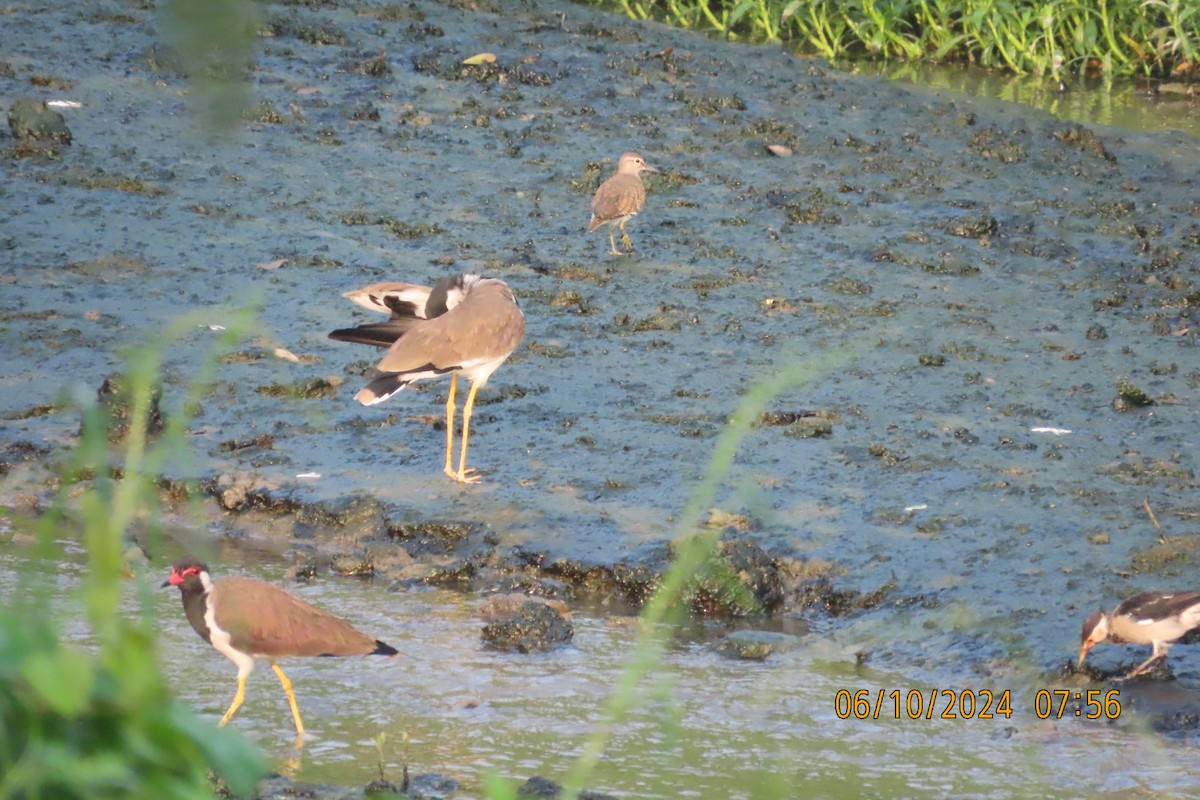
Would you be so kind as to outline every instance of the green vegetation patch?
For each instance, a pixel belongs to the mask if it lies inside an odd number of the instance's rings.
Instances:
[[[849,59],[903,60],[965,63],[1022,74],[1044,75],[1058,80],[1062,75],[1155,76],[1200,72],[1200,14],[1193,0],[1110,0],[1098,4],[1068,0],[782,0],[591,0],[592,4],[610,6],[634,19],[656,19],[681,28],[703,31],[731,39],[759,42],[785,41],[800,51],[834,60]]]

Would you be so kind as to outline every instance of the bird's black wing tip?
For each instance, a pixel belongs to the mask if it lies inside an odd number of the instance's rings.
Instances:
[[[383,348],[388,348],[403,335],[407,325],[391,322],[368,324],[354,328],[340,329],[332,331],[328,334],[328,338],[337,341],[371,345]]]
[[[397,655],[398,651],[389,645],[377,639],[375,642],[376,648],[368,655],[382,655],[386,656]]]

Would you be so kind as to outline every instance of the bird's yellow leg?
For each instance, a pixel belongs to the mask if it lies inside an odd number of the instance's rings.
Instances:
[[[296,727],[298,740],[304,733],[304,729],[296,700],[293,691],[292,684],[278,664],[272,660],[270,663],[272,668],[276,673],[287,696]]]
[[[456,395],[457,373],[452,373],[446,406],[446,453],[444,471],[446,475],[455,478],[456,474],[452,467],[452,459],[454,428],[455,404]]]
[[[473,470],[467,470],[465,466],[468,447],[469,425],[477,390],[477,385],[473,381],[464,407],[462,437],[458,471],[454,476],[459,482],[468,483],[479,483],[481,479]]]
[[[614,255],[623,255],[623,253],[616,248],[615,235],[614,227],[611,224],[607,226],[610,238],[610,252]]]
[[[237,711],[243,705],[245,693],[246,678],[239,675],[236,693],[230,706],[219,722],[219,726],[222,727],[228,723]]]
[[[631,239],[625,227],[625,221],[622,221],[619,226],[622,236],[622,243],[627,251],[632,251],[633,247]]]

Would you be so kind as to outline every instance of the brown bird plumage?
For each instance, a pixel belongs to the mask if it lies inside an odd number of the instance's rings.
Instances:
[[[377,365],[373,378],[354,398],[364,405],[378,404],[413,382],[452,375],[446,406],[447,429],[445,473],[459,482],[476,483],[480,478],[465,466],[469,436],[469,424],[477,391],[484,386],[492,373],[511,355],[523,337],[525,321],[511,289],[501,280],[466,274],[442,281],[432,288],[400,283],[379,284],[344,295],[365,307],[392,313],[389,321],[333,331],[330,338],[389,347],[388,352]],[[459,372],[472,383],[463,411],[462,440],[458,468],[452,466],[456,387]]]
[[[262,657],[307,656],[342,656],[365,655],[373,652],[380,645],[374,638],[356,629],[347,622],[315,607],[273,584],[251,578],[234,576],[225,578],[214,584],[208,598],[217,626],[229,633],[232,646],[238,650]],[[254,613],[261,609],[268,613]]]
[[[279,657],[302,656],[396,655],[397,651],[385,643],[359,631],[345,621],[313,606],[275,585],[251,578],[233,577],[214,582],[205,565],[191,558],[184,558],[175,564],[164,586],[179,586],[186,618],[197,633],[238,666],[238,688],[232,702],[219,724],[226,725],[244,702],[246,681],[253,670],[257,658],[266,658],[278,676],[288,698],[299,738],[304,730],[291,682],[274,660]]]
[[[647,164],[641,155],[635,152],[626,152],[619,157],[617,172],[602,183],[594,194],[592,205],[592,216],[587,229],[589,233],[604,225],[609,226],[610,252],[614,255],[622,255],[626,253],[617,250],[614,236],[616,228],[621,231],[623,247],[632,252],[632,243],[624,224],[642,210],[645,200],[645,188],[641,178],[643,172],[659,172],[656,168]]]

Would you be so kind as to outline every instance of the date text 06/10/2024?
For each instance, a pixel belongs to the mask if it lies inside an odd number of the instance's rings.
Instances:
[[[834,713],[841,719],[951,720],[962,719],[1009,719],[1013,716],[1012,690],[993,690],[946,689],[908,690],[880,688],[880,689],[838,690],[834,697]],[[1035,692],[1031,711],[1041,720],[1069,717],[1115,720],[1122,714],[1118,689],[1100,690],[1041,689]]]

